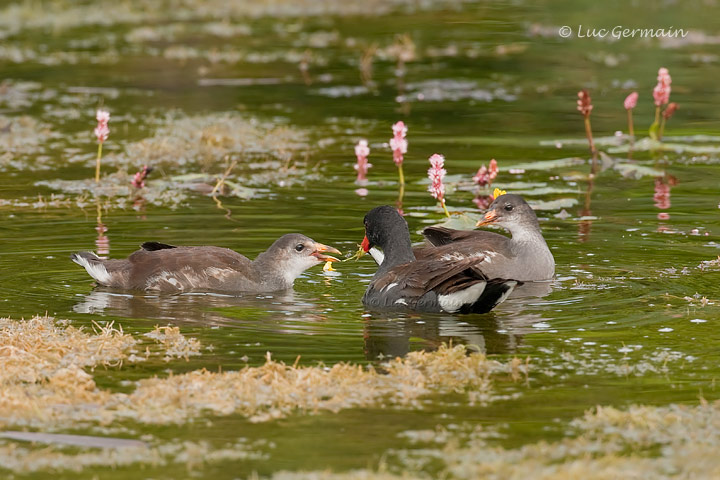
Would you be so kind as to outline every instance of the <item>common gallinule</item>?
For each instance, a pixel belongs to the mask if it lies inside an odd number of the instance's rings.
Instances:
[[[337,260],[322,253],[340,253],[337,249],[318,243],[301,234],[285,234],[277,240],[253,261],[230,249],[212,246],[178,247],[155,242],[143,243],[140,250],[133,253],[126,259],[110,260],[102,259],[92,252],[79,252],[71,255],[72,260],[83,267],[101,285],[125,289],[154,291],[174,293],[189,291],[209,291],[229,293],[246,292],[257,293],[283,290],[291,288],[295,279],[307,269],[320,263]]]
[[[477,226],[492,225],[502,226],[511,233],[512,238],[492,232],[476,230],[469,231],[455,230],[442,227],[428,227],[424,229],[423,234],[429,244],[415,249],[416,258],[436,257],[436,247],[449,248],[458,255],[464,257],[476,257],[476,268],[490,278],[498,277],[528,282],[552,280],[555,272],[555,261],[542,235],[537,218],[533,210],[520,195],[504,194],[495,199]]]
[[[378,309],[396,309],[432,312],[465,313],[486,313],[504,300],[519,282],[489,277],[472,267],[479,259],[475,256],[469,257],[456,254],[452,247],[436,247],[422,258],[417,260],[413,253],[407,223],[395,209],[389,206],[380,206],[370,211],[364,218],[365,234],[362,244],[363,250],[367,252],[377,247],[381,248],[384,256],[363,297],[363,302],[366,306]]]

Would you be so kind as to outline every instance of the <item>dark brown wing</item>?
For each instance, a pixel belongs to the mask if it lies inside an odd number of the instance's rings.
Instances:
[[[189,290],[208,287],[209,277],[215,277],[241,274],[253,283],[260,280],[250,260],[235,251],[224,248],[208,246],[188,247],[163,248],[156,250],[150,250],[142,249],[135,252],[127,258],[130,263],[129,288],[145,289],[150,288],[169,291],[176,290]]]
[[[441,261],[436,258],[427,258],[395,266],[385,274],[371,282],[365,297],[377,306],[391,306],[402,300],[404,305],[414,308],[418,301],[430,292],[440,295],[452,293],[486,280],[485,276],[472,271],[470,267],[478,260],[476,257],[468,258],[458,256]]]
[[[505,250],[510,248],[511,239],[503,235],[489,231],[479,230],[457,230],[436,226],[426,227],[422,232],[429,245],[424,245],[414,250],[416,256],[419,249],[423,254],[433,247],[453,246],[459,251],[469,252],[470,251],[490,251],[502,253]]]

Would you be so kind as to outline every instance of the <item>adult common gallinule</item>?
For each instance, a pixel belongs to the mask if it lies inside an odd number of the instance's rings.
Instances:
[[[486,313],[504,300],[519,282],[489,277],[470,267],[479,260],[476,256],[468,257],[456,254],[451,247],[437,247],[420,259],[416,259],[412,249],[407,223],[393,207],[381,206],[370,211],[364,218],[365,234],[362,244],[363,250],[367,252],[372,248],[378,247],[382,249],[384,257],[363,297],[363,302],[366,306],[379,309],[397,309],[433,312],[464,313]]]
[[[511,233],[512,238],[489,231],[467,231],[455,230],[442,227],[428,227],[424,229],[423,234],[429,244],[415,249],[416,258],[435,257],[437,247],[451,248],[453,252],[462,257],[476,257],[477,261],[475,267],[490,278],[498,277],[529,282],[551,280],[555,272],[555,261],[542,235],[537,218],[533,210],[520,195],[505,194],[496,198],[477,226],[483,226],[492,224],[502,226]]]
[[[320,263],[337,260],[322,253],[340,253],[337,249],[318,243],[301,234],[285,234],[277,240],[253,261],[230,249],[212,246],[178,247],[155,242],[143,243],[140,250],[133,253],[126,259],[110,260],[102,259],[91,252],[79,252],[71,255],[72,260],[83,267],[101,285],[125,289],[146,290],[174,293],[189,291],[209,291],[229,293],[249,292],[253,293],[277,291],[291,288],[295,279],[307,269]]]

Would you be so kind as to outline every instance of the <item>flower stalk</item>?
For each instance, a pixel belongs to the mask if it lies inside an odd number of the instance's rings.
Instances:
[[[95,182],[99,184],[100,174],[100,169],[102,153],[102,148],[104,141],[106,141],[109,135],[108,123],[110,118],[109,112],[99,109],[96,113],[97,127],[93,130],[98,142],[98,150],[96,162]]]
[[[663,105],[668,105],[670,96],[672,79],[670,75],[668,69],[663,67],[658,70],[657,83],[653,90],[653,95],[654,103],[656,107],[655,112],[655,119],[649,130],[650,137],[655,140],[660,140],[662,136],[660,132],[661,126],[661,115]]]

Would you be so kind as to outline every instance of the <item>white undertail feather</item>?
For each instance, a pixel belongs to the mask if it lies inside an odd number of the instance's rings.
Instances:
[[[509,287],[505,293],[500,297],[496,304],[497,305],[498,305],[504,302],[513,291],[516,286],[517,286],[517,282],[515,281],[509,281],[504,283]]]
[[[100,262],[100,258],[93,254],[97,260],[97,262],[93,263],[83,256],[79,254],[74,254],[71,259],[79,265],[85,268],[89,275],[101,284],[109,284],[111,277],[104,265]]]
[[[475,303],[485,290],[486,282],[480,282],[460,291],[450,294],[438,296],[438,301],[442,309],[448,313],[452,313],[458,311],[464,305]]]

